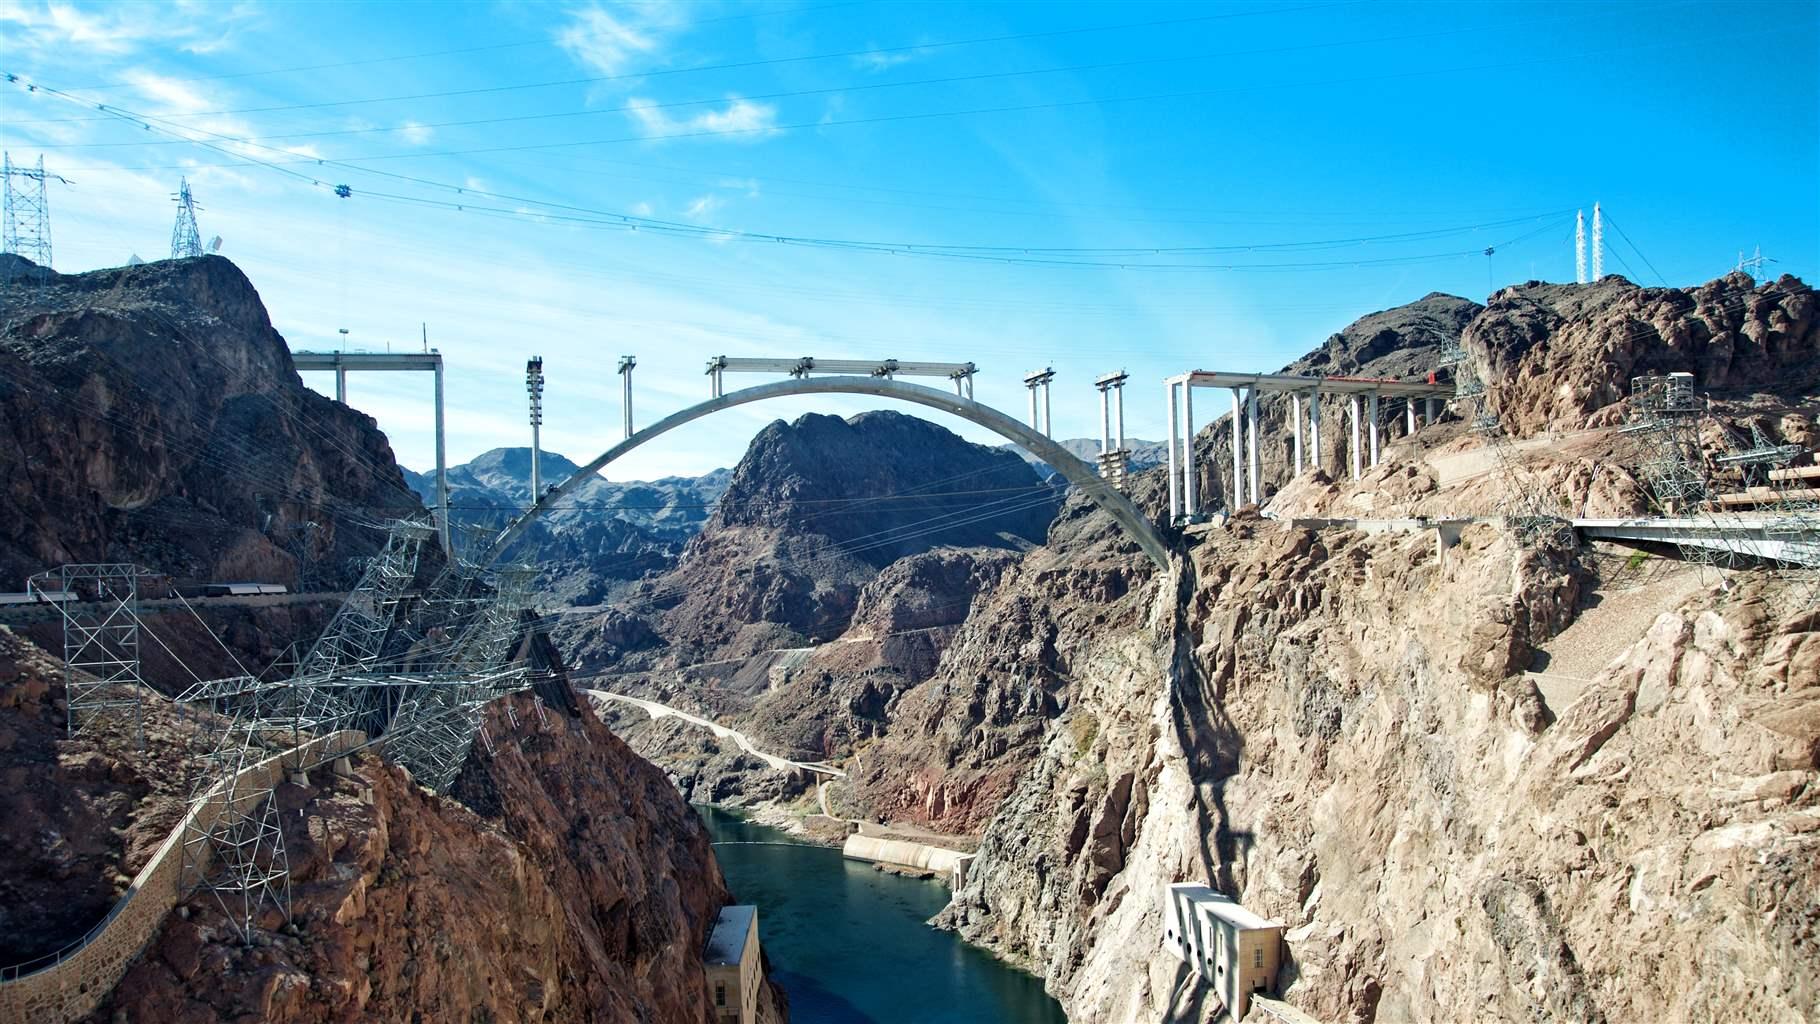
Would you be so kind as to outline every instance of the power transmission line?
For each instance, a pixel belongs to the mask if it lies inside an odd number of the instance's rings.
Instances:
[[[878,47],[874,46],[825,53],[643,70],[634,72],[527,83],[311,103],[276,105],[183,113],[177,117],[188,118],[331,108],[413,100],[464,97],[534,89],[597,84],[714,71],[740,70],[758,67],[933,50],[984,44],[1184,25],[1259,16],[1294,13],[1357,5],[1364,0],[1335,0],[1335,2],[1092,26]],[[15,123],[61,123],[98,118],[74,118],[53,122],[11,122]]]

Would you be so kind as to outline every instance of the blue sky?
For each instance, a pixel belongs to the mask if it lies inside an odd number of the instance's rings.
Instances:
[[[1492,284],[1573,278],[1572,211],[1601,201],[1614,223],[1606,269],[1648,284],[1705,282],[1756,246],[1811,282],[1820,264],[1820,13],[1814,3],[1438,4],[1337,2],[1194,4],[687,3],[683,4],[63,4],[0,0],[0,68],[22,79],[0,87],[0,147],[71,179],[50,189],[57,268],[69,272],[166,255],[178,176],[196,189],[202,230],[249,274],[293,348],[355,347],[416,347],[422,323],[448,360],[451,461],[528,440],[521,373],[531,353],[547,361],[545,446],[583,460],[618,439],[617,356],[636,353],[640,423],[706,396],[703,361],[714,354],[972,360],[982,367],[977,397],[1014,413],[1024,408],[1023,373],[1053,365],[1057,435],[1098,435],[1094,375],[1128,368],[1128,434],[1156,438],[1164,429],[1161,378],[1184,369],[1275,370],[1358,316],[1439,290],[1483,300]],[[609,475],[640,479],[731,464],[763,422],[811,410],[853,412],[865,402],[826,399],[750,406],[702,421],[631,457]],[[429,382],[383,375],[353,378],[350,401],[378,418],[407,466],[431,463]]]

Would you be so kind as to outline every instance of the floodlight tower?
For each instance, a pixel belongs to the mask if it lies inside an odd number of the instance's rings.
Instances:
[[[526,382],[530,410],[529,417],[532,433],[531,462],[531,480],[532,504],[535,505],[542,495],[540,458],[541,454],[540,435],[542,420],[542,397],[544,389],[543,362],[541,356],[535,356],[527,361]]]
[[[1575,262],[1576,284],[1587,284],[1586,240],[1586,229],[1584,211],[1578,210],[1576,216],[1575,247]]]
[[[171,243],[171,259],[195,258],[202,256],[204,252],[195,215],[196,208],[191,191],[186,179],[180,177],[180,190],[172,196],[178,207]]]
[[[11,253],[30,259],[43,271],[49,271],[53,263],[46,183],[46,176],[41,155],[35,168],[13,165],[8,152],[4,157],[4,230],[0,237],[0,252]]]
[[[1603,224],[1600,204],[1596,202],[1594,208],[1592,234],[1592,281],[1596,283],[1603,278]]]

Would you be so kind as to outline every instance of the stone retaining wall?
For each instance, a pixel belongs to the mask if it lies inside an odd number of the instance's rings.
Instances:
[[[134,879],[130,887],[102,922],[79,944],[63,952],[54,963],[17,978],[0,981],[0,1024],[60,1024],[78,1020],[93,1011],[149,942],[181,897],[185,834],[191,829],[211,825],[227,805],[224,787],[219,786],[190,809]],[[365,733],[349,730],[323,736],[249,766],[237,778],[247,791],[235,801],[241,811],[255,804],[295,766],[326,760],[366,743]]]

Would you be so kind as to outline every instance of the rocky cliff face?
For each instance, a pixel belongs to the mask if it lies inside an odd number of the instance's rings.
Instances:
[[[1820,348],[1820,304],[1810,287],[1790,276],[1757,287],[1746,274],[1735,273],[1695,288],[1642,288],[1614,275],[1590,286],[1531,283],[1501,290],[1462,334],[1462,343],[1484,378],[1499,383],[1491,398],[1507,428],[1522,437],[1548,428],[1573,429],[1597,425],[1593,417],[1627,397],[1630,378],[1647,373],[1693,372],[1698,387],[1724,397],[1762,392],[1798,396],[1813,392],[1820,379],[1814,355]]]
[[[0,456],[0,582],[11,590],[31,573],[66,562],[128,561],[174,575],[216,580],[256,580],[297,584],[300,558],[307,558],[335,581],[351,558],[371,553],[380,539],[349,520],[421,512],[372,419],[304,389],[254,289],[236,267],[217,256],[66,275],[51,274],[43,287],[11,291],[0,319],[0,412],[8,442]]]
[[[959,770],[1012,780],[989,817],[980,857],[942,922],[1043,974],[1079,1020],[1203,1020],[1218,1007],[1207,988],[1160,948],[1162,887],[1177,880],[1207,883],[1287,926],[1287,964],[1276,982],[1319,1019],[1361,1021],[1700,1019],[1802,1020],[1820,1013],[1813,926],[1820,904],[1820,617],[1773,575],[1688,576],[1671,588],[1637,575],[1647,559],[1526,539],[1480,524],[1442,556],[1432,536],[1313,532],[1244,514],[1194,539],[1174,576],[1137,588],[1141,609],[1062,600],[1056,618],[1078,615],[1059,633],[996,593],[983,598],[964,632],[1017,651],[1082,651],[1063,671],[1033,657],[1044,698],[997,718],[948,713],[985,767]],[[1514,446],[1515,471],[1606,508],[1642,502],[1608,424],[1632,370],[1697,367],[1719,394],[1714,429],[1755,416],[1772,436],[1799,437],[1820,404],[1808,371],[1820,346],[1807,322],[1805,288],[1791,279],[1758,289],[1718,281],[1687,300],[1744,317],[1677,348],[1666,325],[1615,336],[1591,328],[1662,300],[1617,280],[1577,289],[1533,286],[1504,291],[1462,328],[1504,416],[1530,429],[1568,432]],[[1357,484],[1310,473],[1272,501],[1278,515],[1457,513],[1509,471],[1452,424],[1423,432]],[[1491,346],[1525,293],[1582,300],[1495,361]],[[905,733],[936,779],[948,774],[945,730]],[[927,686],[952,677],[984,643],[955,643]],[[1136,482],[1138,500],[1160,509],[1163,485],[1153,474]],[[925,790],[872,774],[900,802]],[[1047,554],[1078,561],[1084,552],[1052,538]]]
[[[625,593],[625,610],[584,629],[572,639],[577,658],[590,668],[614,662],[630,647],[620,641],[629,633],[653,638],[645,646],[675,654],[688,649],[687,662],[742,655],[839,637],[852,621],[864,590],[883,568],[900,559],[941,548],[1022,549],[1041,542],[1055,510],[1057,498],[1018,457],[1004,451],[968,443],[945,429],[917,418],[889,412],[870,412],[849,419],[813,414],[768,426],[752,441],[711,518],[687,548],[674,572],[640,583]]]
[[[1366,1021],[1698,1019],[1720,1011],[1747,1020],[1803,1019],[1820,1007],[1812,924],[1820,907],[1814,856],[1820,849],[1820,625],[1811,613],[1776,621],[1753,588],[1719,601],[1710,591],[1659,616],[1573,699],[1549,708],[1525,670],[1603,581],[1566,551],[1526,549],[1491,526],[1476,527],[1442,560],[1427,538],[1308,532],[1244,518],[1195,549],[1176,584],[1155,603],[1151,631],[1100,633],[1104,664],[1075,682],[1072,715],[1091,716],[1093,729],[1055,727],[989,828],[980,859],[946,919],[966,935],[1039,968],[1081,1020],[1201,1019],[1211,1008],[1179,962],[1159,950],[1161,887],[1181,880],[1207,882],[1287,925],[1289,998],[1322,1019]]]
[[[182,904],[96,1015],[99,1020],[166,1021],[247,1017],[267,1021],[458,1019],[577,1021],[713,1020],[701,953],[718,907],[730,901],[699,821],[660,774],[606,731],[589,713],[534,708],[529,697],[516,697],[512,717],[496,705],[488,720],[494,752],[475,751],[456,790],[461,802],[435,797],[416,787],[403,771],[364,755],[350,778],[320,769],[305,784],[285,783],[276,794],[291,874],[291,918],[266,905],[254,946],[242,945],[211,893],[197,893]],[[783,1020],[782,998],[766,990],[766,1020]]]

